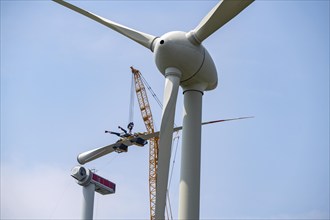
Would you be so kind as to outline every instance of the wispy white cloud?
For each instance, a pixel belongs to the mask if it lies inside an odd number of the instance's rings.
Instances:
[[[48,166],[40,166],[33,169],[27,169],[22,166],[7,164],[2,164],[1,171],[1,219],[41,219],[62,218],[73,219],[79,217],[79,208],[76,204],[79,202],[79,193],[75,184],[71,179],[68,172],[55,167]]]
[[[1,219],[79,219],[81,212],[81,186],[77,185],[72,177],[70,177],[70,171],[53,166],[48,166],[40,165],[31,170],[24,169],[24,166],[20,166],[9,164],[2,164],[1,171]],[[96,219],[125,219],[148,218],[148,210],[139,201],[141,196],[136,189],[125,186],[121,184],[121,189],[117,194],[102,196],[96,193],[94,205],[94,215]]]

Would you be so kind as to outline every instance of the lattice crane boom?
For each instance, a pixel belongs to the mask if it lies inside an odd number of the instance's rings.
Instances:
[[[147,132],[151,133],[155,132],[153,119],[150,106],[147,95],[145,87],[142,81],[140,71],[131,67],[132,72],[134,79],[135,90],[141,113]],[[155,220],[155,215],[156,193],[156,181],[157,177],[158,155],[158,143],[159,137],[154,137],[149,140],[149,187],[150,209],[150,219]]]

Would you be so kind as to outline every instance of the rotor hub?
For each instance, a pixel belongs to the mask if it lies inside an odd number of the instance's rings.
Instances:
[[[166,68],[174,67],[180,70],[182,74],[180,82],[181,86],[190,86],[190,84],[202,84],[204,85],[202,90],[210,90],[215,88],[217,84],[217,72],[215,66],[211,57],[205,48],[200,44],[195,44],[189,40],[189,36],[186,32],[176,31],[174,32],[170,32],[165,34],[156,40],[155,44],[154,49],[155,62],[159,70],[165,77]]]

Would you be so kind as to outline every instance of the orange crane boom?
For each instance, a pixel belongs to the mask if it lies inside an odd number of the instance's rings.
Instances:
[[[145,87],[142,81],[140,71],[131,67],[132,73],[134,76],[134,80],[135,90],[141,113],[147,132],[147,133],[151,133],[155,132],[153,119]],[[150,209],[150,219],[155,220],[155,214],[156,192],[157,167],[158,165],[158,143],[159,137],[154,137],[149,140],[149,187]]]

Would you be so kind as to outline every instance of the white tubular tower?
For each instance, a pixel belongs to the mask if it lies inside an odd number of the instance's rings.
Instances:
[[[182,139],[181,169],[180,187],[179,196],[179,219],[199,219],[200,201],[200,177],[201,155],[201,130],[202,108],[202,101],[203,91],[197,90],[186,90],[184,93],[184,103]]]
[[[82,186],[83,186],[83,193],[82,210],[82,214],[81,219],[84,220],[89,220],[93,219],[94,196],[95,191],[103,195],[116,193],[115,192],[116,185],[112,182],[104,178],[81,166],[77,166],[72,169],[72,171],[71,176],[76,179],[78,184]]]

